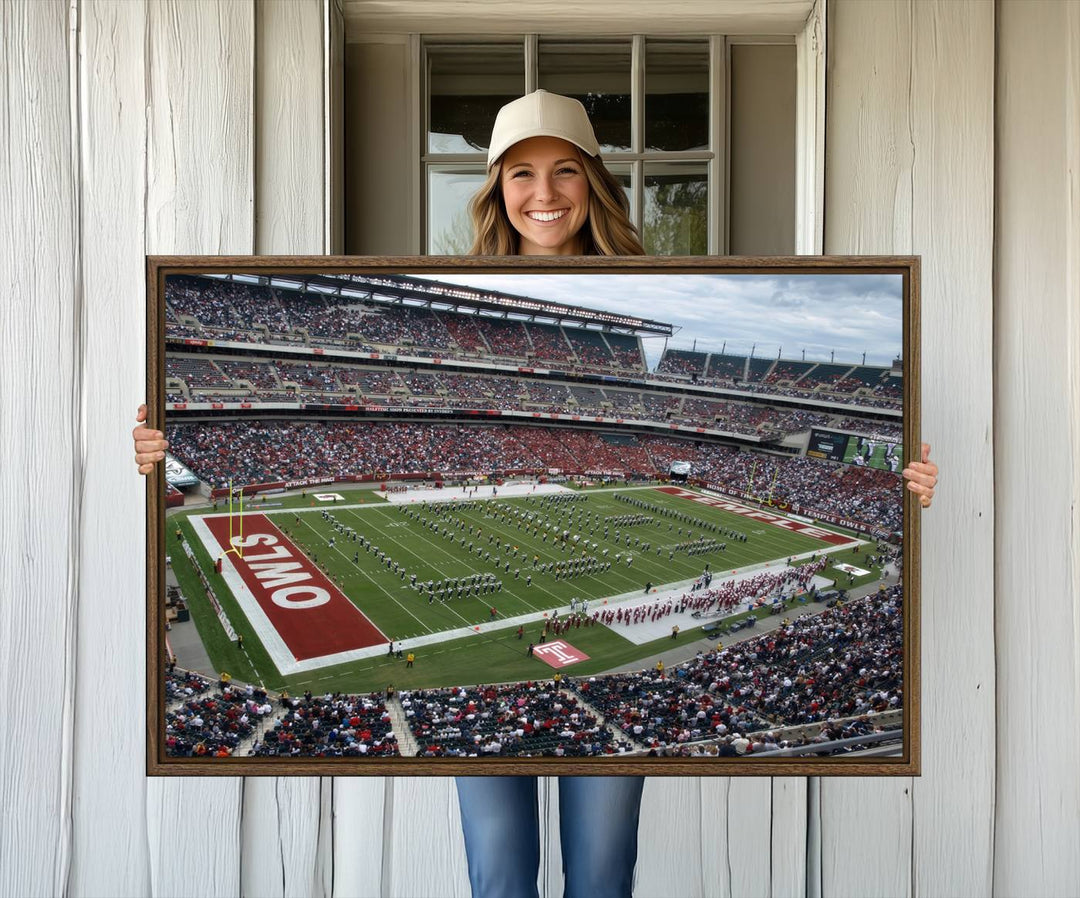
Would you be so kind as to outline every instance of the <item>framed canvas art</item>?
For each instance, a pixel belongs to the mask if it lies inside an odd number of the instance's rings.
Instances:
[[[149,419],[170,441],[166,462],[148,481],[148,772],[155,774],[420,774],[914,775],[919,772],[919,512],[900,475],[919,445],[919,259],[912,257],[463,259],[440,257],[148,257]]]

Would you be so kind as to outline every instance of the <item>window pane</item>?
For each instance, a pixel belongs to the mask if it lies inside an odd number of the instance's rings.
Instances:
[[[703,255],[707,253],[708,231],[707,174],[704,164],[650,163],[644,166],[644,246],[647,253],[653,255]]]
[[[468,202],[485,180],[484,166],[474,167],[465,166],[450,168],[444,166],[428,168],[428,253],[433,254],[460,255],[468,254],[473,238],[472,228],[467,209]]]
[[[516,43],[445,46],[429,46],[428,51],[429,127],[427,146],[429,153],[462,153],[486,151],[497,112],[507,102],[523,95],[525,89],[523,44]]]
[[[564,41],[541,41],[539,45],[538,86],[542,89],[576,98],[584,105],[592,122],[602,153],[628,151],[631,147],[631,45],[629,41],[576,43]]]
[[[628,164],[612,164],[605,162],[605,166],[614,176],[623,188],[627,198],[632,218],[632,211],[634,208],[634,195],[632,181],[632,167]]]
[[[709,149],[708,125],[709,61],[707,42],[659,42],[648,41],[646,45],[645,76],[645,151],[676,151]]]

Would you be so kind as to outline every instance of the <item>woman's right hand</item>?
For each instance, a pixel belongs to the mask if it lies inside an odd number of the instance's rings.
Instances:
[[[165,459],[165,451],[169,445],[162,432],[154,430],[141,423],[132,430],[135,452],[135,460],[138,465],[139,473],[144,475],[150,473],[154,468],[154,464]],[[147,417],[147,407],[144,403],[139,408],[136,418],[138,422],[145,422]]]

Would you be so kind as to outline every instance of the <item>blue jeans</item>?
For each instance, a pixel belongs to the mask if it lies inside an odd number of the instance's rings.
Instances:
[[[565,884],[563,898],[631,898],[633,876],[637,853],[637,833],[644,777],[559,776],[560,836]],[[456,778],[473,898],[538,898],[537,880],[539,869],[539,815],[536,777],[486,776]]]

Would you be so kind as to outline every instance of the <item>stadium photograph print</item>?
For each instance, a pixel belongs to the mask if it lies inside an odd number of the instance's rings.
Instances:
[[[918,772],[918,492],[904,489],[905,455],[918,443],[918,259],[516,259],[174,258],[150,258],[151,397],[160,432],[152,468],[148,618],[150,769],[152,773],[605,774],[904,774]]]

